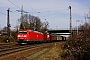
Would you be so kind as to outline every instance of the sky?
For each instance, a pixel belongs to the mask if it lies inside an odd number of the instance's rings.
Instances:
[[[24,11],[29,12],[28,14],[30,14],[34,16],[38,16],[41,20],[43,22],[48,21],[49,23],[49,29],[69,29],[70,25],[70,11],[69,6],[71,6],[71,10],[72,22],[72,27],[76,27],[78,23],[78,25],[82,24],[81,25],[85,23],[85,14],[87,14],[90,8],[90,0],[0,0],[0,29],[4,28],[3,27],[7,26],[7,9],[10,8],[10,19],[11,29],[14,29],[15,26],[21,24],[18,22],[18,18],[19,19],[21,15],[19,11],[18,13],[16,10],[20,10],[23,4],[23,7]],[[76,22],[76,20],[81,20],[78,22]],[[87,20],[86,20],[87,22],[89,21]]]

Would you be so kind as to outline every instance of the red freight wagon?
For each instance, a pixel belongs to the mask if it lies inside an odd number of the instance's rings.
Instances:
[[[48,41],[51,41],[51,35],[50,34],[46,34],[47,39],[46,37],[47,42]]]
[[[44,34],[44,38],[45,42],[47,42],[51,41],[51,35],[49,34]]]

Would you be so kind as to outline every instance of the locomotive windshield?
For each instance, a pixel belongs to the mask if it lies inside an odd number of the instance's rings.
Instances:
[[[19,34],[27,34],[27,32],[19,32]]]

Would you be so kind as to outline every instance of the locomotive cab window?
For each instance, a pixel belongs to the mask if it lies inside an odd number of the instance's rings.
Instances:
[[[19,34],[27,34],[27,32],[19,32]]]

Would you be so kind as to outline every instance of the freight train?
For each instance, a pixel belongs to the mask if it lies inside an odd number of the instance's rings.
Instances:
[[[24,43],[37,43],[46,42],[50,42],[56,40],[60,40],[64,39],[60,36],[58,36],[51,34],[47,34],[36,31],[30,30],[19,30],[17,36],[17,40],[16,40],[19,44]]]

